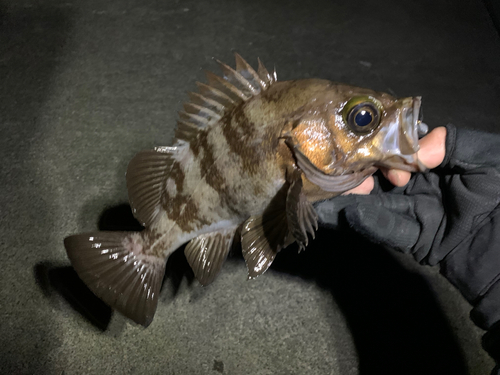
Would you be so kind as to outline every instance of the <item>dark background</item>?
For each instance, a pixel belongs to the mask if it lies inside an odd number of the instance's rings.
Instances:
[[[138,150],[172,142],[177,111],[206,69],[216,70],[212,57],[233,64],[232,51],[237,51],[254,65],[258,56],[271,68],[275,64],[280,79],[316,77],[346,82],[402,96],[423,95],[425,121],[433,127],[448,123],[500,133],[500,52],[498,4],[492,0],[472,0],[288,1],[240,0],[194,1],[4,1],[0,0],[0,243],[1,256],[0,297],[0,374],[212,374],[487,374],[494,364],[480,348],[481,331],[468,320],[469,305],[434,269],[414,265],[411,259],[373,246],[346,233],[320,232],[316,241],[301,255],[294,248],[280,254],[273,268],[256,280],[248,282],[241,254],[233,254],[214,284],[204,289],[194,281],[181,251],[172,255],[157,314],[151,326],[145,330],[113,313],[82,286],[69,266],[62,240],[68,234],[97,229],[132,229],[124,178],[127,163]]]

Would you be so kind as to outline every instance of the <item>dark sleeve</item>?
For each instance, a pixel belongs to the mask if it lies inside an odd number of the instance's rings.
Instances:
[[[443,203],[446,212],[450,213],[441,229],[441,240],[434,244],[428,257],[432,263],[439,263],[443,275],[458,288],[473,306],[470,318],[481,328],[489,331],[484,337],[483,344],[485,348],[496,361],[500,363],[500,135],[458,129],[448,125],[447,146],[447,154],[440,168],[443,176],[440,182],[443,193]]]
[[[500,135],[458,129],[453,126],[448,126],[446,155],[441,167],[443,177],[441,181],[443,193],[443,202],[447,216],[447,223],[442,226],[443,238],[430,250],[439,254],[431,254],[429,258],[439,260],[442,274],[455,285],[474,306],[471,316],[475,323],[483,329],[490,329],[495,322],[500,321]]]
[[[315,205],[320,221],[334,227],[342,226],[342,211],[349,226],[373,241],[409,253],[420,263],[440,266],[441,273],[452,283],[473,306],[471,317],[478,326],[489,331],[484,340],[484,346],[499,363],[500,319],[500,135],[457,129],[449,124],[447,131],[445,159],[439,167],[427,173],[414,174],[406,187],[386,189],[379,183],[370,196],[343,196]]]

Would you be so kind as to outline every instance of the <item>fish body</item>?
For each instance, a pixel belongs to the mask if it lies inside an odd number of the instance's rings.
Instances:
[[[236,54],[236,70],[222,63],[223,77],[208,73],[209,85],[199,84],[199,92],[190,94],[190,101],[181,113],[174,145],[139,152],[130,163],[127,172],[127,185],[133,213],[146,229],[142,232],[99,232],[75,235],[64,239],[68,255],[77,273],[93,292],[111,306],[145,327],[151,323],[156,307],[166,262],[171,253],[187,242],[185,254],[198,280],[204,285],[210,284],[220,270],[234,241],[240,239],[250,277],[256,277],[266,271],[280,250],[294,242],[304,249],[317,228],[317,220],[312,203],[333,197],[358,185],[382,166],[416,171],[423,169],[417,159],[420,98],[397,99],[387,94],[318,79],[277,82],[275,73],[269,73],[261,63],[257,71]]]

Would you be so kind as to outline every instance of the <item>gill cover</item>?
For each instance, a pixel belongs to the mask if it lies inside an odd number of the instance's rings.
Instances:
[[[308,180],[326,192],[339,193],[355,188],[378,169],[370,165],[355,173],[345,173],[348,161],[345,154],[338,146],[338,138],[339,134],[332,130],[328,111],[309,111],[305,116],[301,117],[299,121],[295,122],[291,130],[285,134],[285,141],[292,151],[298,166]],[[354,98],[347,102],[343,111],[344,121],[348,121],[353,132],[366,134],[374,130],[380,122],[381,112],[380,104],[374,99],[365,96]]]

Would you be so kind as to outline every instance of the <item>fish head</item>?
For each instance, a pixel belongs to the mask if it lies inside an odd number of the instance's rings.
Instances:
[[[388,94],[350,86],[332,84],[332,89],[321,98],[315,98],[301,117],[292,125],[287,142],[292,149],[299,167],[310,181],[327,191],[345,191],[358,185],[380,167],[395,168],[412,172],[425,171],[425,166],[418,160],[419,138],[427,132],[427,126],[421,122],[421,97],[396,98]]]

